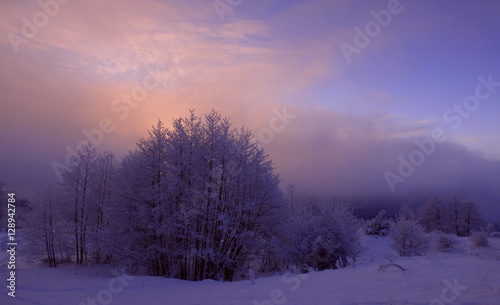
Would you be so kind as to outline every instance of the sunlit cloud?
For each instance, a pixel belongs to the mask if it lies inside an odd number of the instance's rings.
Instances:
[[[286,181],[299,181],[304,191],[342,195],[365,194],[386,194],[387,186],[382,173],[397,165],[398,156],[414,150],[414,139],[429,137],[435,128],[445,128],[450,141],[440,147],[440,153],[429,160],[401,189],[408,191],[432,186],[430,182],[443,182],[443,188],[455,191],[458,179],[472,170],[469,154],[490,160],[499,160],[498,120],[493,114],[498,112],[497,92],[474,113],[474,118],[458,130],[451,130],[442,119],[443,112],[475,90],[478,75],[490,75],[499,82],[497,29],[499,6],[493,3],[474,4],[445,1],[438,5],[421,2],[404,2],[404,10],[348,64],[338,45],[343,41],[352,41],[355,27],[364,25],[373,18],[370,11],[386,8],[387,2],[283,1],[244,1],[221,22],[210,1],[135,1],[107,2],[92,0],[61,5],[58,12],[28,42],[19,44],[16,54],[7,33],[22,34],[23,16],[29,19],[41,9],[37,2],[5,2],[0,13],[0,27],[5,34],[0,40],[0,87],[2,94],[0,121],[2,143],[14,143],[2,151],[11,162],[3,163],[0,170],[12,172],[26,159],[33,160],[23,172],[36,172],[39,182],[52,175],[50,162],[64,160],[67,146],[75,147],[83,138],[82,130],[96,129],[102,119],[110,119],[117,128],[103,140],[100,150],[109,149],[124,154],[159,118],[170,124],[172,119],[187,115],[192,108],[202,115],[214,108],[232,119],[235,126],[246,125],[257,136],[262,129],[269,128],[275,109],[286,109],[297,116],[264,147],[272,157]],[[162,84],[147,93],[147,97],[122,118],[113,108],[115,101],[142,85],[145,75],[151,75]],[[12,183],[18,184],[26,178],[18,171]],[[456,165],[463,165],[461,173],[451,169]]]

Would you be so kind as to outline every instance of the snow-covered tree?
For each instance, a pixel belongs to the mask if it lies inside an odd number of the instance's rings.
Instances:
[[[408,219],[399,213],[396,221],[391,230],[391,238],[393,239],[392,248],[396,250],[400,256],[406,256],[421,255],[428,246],[429,240],[425,232],[423,226],[419,224],[417,220],[413,219]]]
[[[161,121],[149,131],[149,136],[138,141],[137,147],[122,160],[118,170],[119,181],[118,185],[119,195],[115,209],[127,226],[115,226],[123,231],[118,234],[124,237],[114,256],[121,259],[130,258],[129,264],[146,268],[150,274],[168,276],[192,280],[201,280],[206,278],[231,280],[235,269],[241,266],[249,255],[259,252],[264,246],[269,232],[277,222],[278,211],[282,204],[282,194],[278,187],[280,181],[269,158],[253,140],[251,132],[243,128],[235,130],[228,119],[213,111],[202,120],[192,112],[188,118],[174,120],[171,131],[164,127]]]
[[[108,209],[111,219],[111,233],[117,238],[112,242],[113,248],[113,258],[115,262],[132,265],[145,262],[149,263],[147,267],[150,274],[159,275],[169,274],[171,265],[167,256],[168,250],[175,250],[173,241],[177,238],[174,233],[174,223],[172,219],[175,215],[175,209],[166,210],[165,204],[172,207],[173,203],[167,202],[167,191],[175,187],[175,182],[169,184],[166,160],[167,142],[167,131],[160,120],[157,125],[150,130],[147,138],[141,138],[137,143],[137,148],[126,155],[122,160],[117,171],[117,182],[116,186],[117,196],[113,206]],[[171,225],[170,234],[167,234],[166,223]]]

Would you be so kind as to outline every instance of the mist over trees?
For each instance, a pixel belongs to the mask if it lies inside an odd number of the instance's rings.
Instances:
[[[91,264],[112,264],[128,267],[131,272],[191,280],[215,279],[232,281],[236,271],[259,262],[258,268],[263,271],[280,269],[291,265],[312,267],[318,270],[334,268],[337,261],[355,258],[359,251],[358,232],[360,224],[351,207],[345,204],[324,203],[306,204],[294,198],[295,186],[289,185],[290,200],[286,200],[279,186],[281,181],[270,158],[258,144],[249,130],[244,128],[234,128],[230,120],[213,111],[201,118],[192,111],[188,117],[175,120],[169,129],[160,121],[150,129],[146,137],[139,139],[135,148],[118,161],[112,152],[98,153],[91,144],[78,151],[62,174],[63,182],[58,185],[50,185],[41,190],[39,200],[33,204],[29,229],[31,255],[44,261],[51,267],[68,262],[84,265]]]
[[[108,221],[105,217],[104,208],[108,206],[112,200],[111,186],[113,182],[116,159],[114,155],[108,152],[98,154],[95,148],[89,145],[78,152],[72,159],[68,167],[63,173],[64,181],[58,185],[48,185],[39,192],[39,199],[33,203],[33,210],[29,215],[30,223],[28,223],[30,250],[35,257],[45,252],[45,259],[49,265],[55,267],[58,263],[73,262],[77,264],[96,263],[102,262],[102,253],[106,247],[107,240],[104,240],[105,229]]]
[[[237,272],[252,267],[264,272],[290,268],[322,270],[340,268],[353,263],[360,252],[360,240],[363,224],[349,204],[325,200],[305,200],[298,195],[296,185],[291,183],[284,188],[284,194],[280,188],[281,177],[275,171],[272,160],[256,142],[250,129],[232,127],[230,120],[213,111],[201,118],[192,111],[188,117],[175,119],[169,129],[160,120],[136,143],[136,147],[119,159],[112,152],[99,152],[90,144],[77,152],[62,173],[63,182],[43,188],[37,201],[32,203],[33,211],[29,213],[27,225],[29,248],[32,258],[43,260],[51,267],[70,262],[80,265],[97,264],[109,264],[128,267],[130,272],[197,281],[207,279],[232,281]],[[470,201],[461,202],[456,196],[447,201],[432,197],[416,215],[405,205],[394,221],[383,210],[373,219],[364,223],[364,234],[392,236],[396,251],[405,256],[421,253],[427,240],[425,234],[434,231],[468,237],[485,225],[475,203]]]
[[[430,237],[427,233],[436,233],[437,241],[437,250],[441,252],[446,252],[453,248],[456,243],[456,237],[469,237],[475,247],[488,245],[487,239],[493,230],[493,225],[489,224],[486,228],[485,222],[481,215],[477,206],[473,201],[460,201],[455,194],[449,201],[440,200],[436,195],[429,199],[420,209],[417,217],[406,204],[397,215],[394,222],[388,221],[383,218],[385,212],[382,211],[373,219],[367,222],[365,229],[366,234],[383,235],[384,230],[380,230],[381,227],[385,229],[385,225],[390,225],[390,236],[393,240],[392,247],[402,256],[410,256],[422,254],[428,246],[430,241]]]

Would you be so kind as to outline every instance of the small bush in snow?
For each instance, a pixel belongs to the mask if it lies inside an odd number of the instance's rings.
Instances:
[[[381,210],[376,217],[368,221],[365,228],[365,234],[370,235],[374,235],[385,236],[389,234],[390,232],[391,225],[389,219],[388,220],[385,216],[386,213],[385,210]]]
[[[378,271],[384,271],[388,269],[390,267],[395,267],[401,270],[402,271],[406,271],[406,269],[401,266],[397,264],[391,263],[387,264],[379,265]]]
[[[447,252],[451,250],[455,247],[457,243],[457,239],[453,236],[448,234],[447,234],[442,233],[438,234],[437,239],[436,250],[440,252]]]
[[[473,232],[469,238],[472,243],[472,246],[475,248],[482,247],[486,247],[489,245],[488,234],[487,232],[483,231],[475,231],[477,232]]]
[[[354,215],[351,205],[343,204],[335,204],[328,202],[323,202],[315,204],[306,204],[298,211],[287,225],[281,246],[283,255],[293,263],[297,265],[304,265],[317,270],[334,269],[340,266],[345,267],[348,263],[348,258],[353,261],[360,252],[359,237],[360,220]]]
[[[393,226],[391,234],[391,238],[393,239],[393,243],[391,246],[397,251],[400,256],[406,256],[421,255],[428,246],[429,240],[426,235],[423,227],[416,220],[404,218],[399,215],[397,222]]]
[[[486,227],[486,229],[485,229],[489,236],[492,237],[493,233],[495,233],[494,230],[495,232],[495,228],[493,224],[491,223],[489,223]]]

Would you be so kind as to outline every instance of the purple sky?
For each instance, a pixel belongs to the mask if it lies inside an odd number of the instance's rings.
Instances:
[[[33,198],[37,188],[56,177],[52,167],[53,162],[65,163],[66,147],[76,148],[78,143],[86,139],[83,130],[91,132],[102,124],[109,124],[97,149],[125,153],[160,118],[168,124],[175,118],[187,115],[192,107],[200,115],[214,108],[232,120],[236,126],[244,125],[252,129],[273,159],[286,184],[296,181],[300,192],[348,198],[383,198],[400,202],[439,193],[445,197],[455,192],[464,199],[477,199],[486,214],[500,213],[500,135],[500,62],[500,1],[358,1],[222,0],[215,3],[211,0],[153,1],[68,1],[43,0],[45,9],[36,1],[3,1],[0,22],[3,33],[0,40],[0,178],[22,197]],[[400,157],[419,165],[406,178],[399,173]],[[415,139],[433,141],[426,154],[414,143]],[[447,141],[436,143],[431,134],[440,131]],[[284,111],[290,116],[284,121],[276,114]]]

